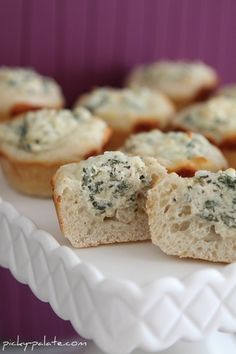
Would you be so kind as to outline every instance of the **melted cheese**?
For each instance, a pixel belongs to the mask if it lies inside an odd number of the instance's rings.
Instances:
[[[86,95],[82,96],[76,103],[76,107],[83,106],[105,120],[111,127],[126,130],[131,128],[136,123],[137,119],[141,118],[144,120],[148,120],[152,118],[160,121],[160,125],[166,125],[170,116],[174,111],[173,105],[170,102],[164,95],[157,91],[153,91],[147,88],[123,89],[99,88]]]
[[[120,220],[127,222],[131,222],[135,216],[136,210],[137,212],[139,195],[145,192],[148,186],[150,186],[151,180],[150,176],[148,176],[147,169],[144,162],[138,157],[129,157],[120,152],[108,152],[103,155],[91,158],[81,163],[79,169],[77,170],[75,178],[81,181],[81,190],[88,209],[92,214],[94,216],[100,217],[101,219],[115,217]]]
[[[223,235],[230,236],[235,236],[236,226],[236,171],[233,169],[229,169],[225,171],[220,171],[217,173],[213,173],[206,171],[199,171],[193,178],[188,180],[185,196],[186,202],[191,204],[192,213],[200,218],[209,222],[209,225],[214,225],[216,231]]]
[[[91,133],[91,138],[94,143],[101,143],[106,126],[104,122],[98,120],[92,117],[89,111],[81,108],[76,113],[68,110],[61,110],[45,109],[34,112],[29,112],[7,123],[2,123],[0,126],[0,140],[1,144],[7,144],[8,148],[12,146],[28,154],[37,154],[43,153],[46,151],[55,150],[59,146],[69,142],[68,137],[76,133],[76,140],[74,144],[80,143],[81,148],[83,151],[83,144],[88,144],[88,134]],[[97,128],[96,132],[97,136],[94,136],[94,132],[93,125]]]
[[[190,161],[200,157],[206,158],[214,164],[216,169],[222,168],[226,166],[226,162],[220,151],[214,146],[208,142],[209,141],[200,134],[190,133],[175,132],[163,133],[157,129],[149,132],[137,134],[130,137],[126,142],[122,151],[130,155],[134,155],[154,157],[163,165],[167,168],[172,169],[179,165],[183,164],[187,161]]]
[[[198,104],[188,108],[184,110],[176,116],[174,124],[188,130],[202,133],[206,136],[212,138],[215,142],[219,143],[225,138],[235,134],[236,130],[236,101],[226,97],[216,97],[204,103]]]
[[[30,104],[38,106],[53,107],[58,107],[62,105],[64,100],[62,94],[61,89],[53,79],[46,77],[40,75],[34,71],[29,69],[14,68],[2,67],[0,70],[0,113],[5,115],[9,114],[13,106],[17,104]]]
[[[147,87],[159,89],[172,99],[176,99],[187,98],[195,95],[198,90],[205,87],[210,86],[215,84],[217,80],[217,75],[213,69],[201,62],[161,61],[149,65],[138,67],[132,72],[128,81],[130,86],[147,86]]]

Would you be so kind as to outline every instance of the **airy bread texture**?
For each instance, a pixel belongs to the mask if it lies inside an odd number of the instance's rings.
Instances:
[[[168,172],[175,172],[184,177],[189,177],[194,175],[197,170],[204,169],[211,171],[216,171],[227,168],[227,162],[220,150],[209,142],[204,136],[195,133],[173,132],[164,133],[158,130],[153,130],[150,132],[142,133],[131,136],[125,143],[121,150],[125,153],[132,156],[143,156],[156,158],[159,163],[167,168]]]
[[[7,123],[0,124],[0,157],[3,172],[11,186],[17,190],[25,194],[43,197],[50,197],[52,193],[50,182],[51,178],[59,167],[66,163],[79,161],[95,154],[101,153],[111,134],[110,129],[103,121],[94,117],[86,110],[82,108],[75,113],[68,110],[61,110],[59,111],[46,109],[35,112],[29,112]]]
[[[88,109],[97,116],[103,119],[113,130],[113,136],[107,149],[115,149],[121,146],[130,134],[142,131],[147,131],[156,128],[163,130],[168,126],[171,118],[175,111],[174,106],[168,98],[157,90],[151,90],[147,88],[125,89],[102,88],[98,88],[87,94],[81,96],[75,105],[75,109],[80,106],[82,106]]]
[[[137,67],[129,75],[126,82],[129,87],[138,87],[143,86],[159,90],[169,97],[175,105],[178,110],[192,103],[203,100],[209,96],[217,87],[219,79],[214,69],[199,61],[190,62],[186,61],[161,61]]]
[[[236,173],[234,169],[214,173],[207,171],[198,171],[195,176],[190,178],[182,178],[174,173],[170,174],[156,183],[153,189],[148,192],[147,205],[147,211],[148,215],[152,241],[155,245],[159,246],[164,253],[181,257],[185,257],[196,258],[216,262],[224,262],[228,263],[236,261]]]
[[[53,79],[46,77],[40,75],[31,69],[16,68],[0,67],[0,121],[7,120],[17,115],[28,111],[41,109],[42,108],[52,108],[59,109],[64,106],[64,98],[60,87]]]
[[[178,113],[174,118],[172,122],[172,126],[174,129],[197,132],[202,134],[214,144],[218,146],[225,156],[228,161],[230,167],[236,168],[236,100],[230,97],[222,96],[218,96],[204,103],[197,104],[189,107]]]
[[[147,191],[157,179],[166,174],[166,170],[151,158],[142,159],[138,157],[129,157],[122,153],[118,152],[106,152],[102,155],[89,158],[88,160],[66,165],[59,168],[52,180],[54,201],[61,229],[65,237],[69,239],[72,245],[77,248],[87,247],[119,242],[140,241],[150,239],[150,235],[145,205]]]

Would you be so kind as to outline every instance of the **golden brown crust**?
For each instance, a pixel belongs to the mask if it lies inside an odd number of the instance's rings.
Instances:
[[[214,85],[210,86],[212,87],[206,86],[204,86],[199,89],[195,94],[193,97],[186,99],[177,99],[171,98],[171,99],[175,106],[177,110],[178,111],[186,107],[191,104],[207,100],[209,97],[213,95],[218,88],[219,86],[219,81],[217,80]]]
[[[107,145],[106,148],[111,151],[120,148],[129,137],[130,135],[142,132],[146,132],[155,129],[165,130],[163,129],[162,129],[159,121],[155,119],[147,118],[141,117],[143,118],[137,118],[136,122],[131,131],[122,131],[114,130],[110,140]]]
[[[219,149],[224,150],[222,149],[231,150],[236,150],[236,132],[235,134],[231,134],[230,136],[223,139],[222,140],[220,143],[216,141],[216,140],[213,135],[209,134],[210,133],[206,134],[201,133],[213,144],[216,145]],[[171,126],[171,130],[174,131],[179,131],[187,133],[191,133],[195,131],[190,131],[190,130],[184,127],[179,124],[175,124]]]
[[[26,103],[19,103],[15,105],[14,105],[10,111],[9,114],[4,114],[4,115],[0,113],[0,122],[2,122],[7,121],[7,120],[16,118],[18,115],[23,114],[30,111],[36,111],[44,108],[61,109],[64,107],[64,103],[63,103],[56,105],[34,105]]]
[[[234,134],[231,135],[231,136],[224,139],[222,141],[219,145],[220,148],[223,149],[232,150],[236,150],[236,133]]]
[[[207,159],[204,157],[200,156],[194,158],[190,161],[186,161],[185,163],[177,165],[173,168],[167,168],[169,173],[174,172],[178,174],[179,176],[184,177],[190,177],[194,176],[197,171],[202,169],[205,170],[205,169],[209,170],[213,170],[214,165]],[[222,168],[224,167],[223,165]]]
[[[222,152],[228,163],[229,167],[236,169],[236,133],[235,135],[231,135],[231,136],[226,138],[219,144],[218,145],[219,148]]]
[[[48,165],[28,163],[18,161],[14,161],[4,156],[1,156],[1,164],[3,173],[11,186],[18,191],[24,194],[40,197],[51,197],[51,189],[49,181],[50,181],[51,177],[56,171],[59,168],[60,164]]]
[[[37,105],[33,105],[25,103],[20,103],[13,106],[10,112],[10,115],[11,117],[25,113],[29,111],[34,111],[38,110],[42,108],[42,106]]]
[[[194,100],[194,102],[199,102],[207,100],[210,97],[215,93],[219,86],[219,81],[217,81],[214,86],[210,87],[202,87],[196,94]]]
[[[222,148],[222,150],[221,150],[228,163],[229,167],[236,169],[236,149],[234,150],[231,148],[232,149]]]
[[[161,127],[159,121],[150,119],[151,118],[141,118],[141,119],[137,121],[133,128],[132,133],[131,131],[132,135],[134,133],[147,132],[154,129],[160,129],[161,131]]]
[[[107,147],[112,137],[113,133],[112,129],[110,127],[106,127],[104,134],[104,136],[101,148],[100,147],[100,151],[99,149],[93,151],[97,151],[96,152],[95,154],[91,154],[91,153],[90,151],[89,155],[85,155],[87,156],[86,158],[90,157],[103,152],[107,150]]]
[[[122,131],[114,131],[114,129],[110,139],[106,145],[106,151],[111,151],[119,149],[123,144],[128,137],[129,137],[130,133]]]
[[[191,166],[184,166],[174,169],[168,169],[168,172],[174,172],[178,174],[179,176],[184,177],[192,177],[194,176],[196,171],[198,170],[196,169]]]
[[[101,153],[110,136],[111,132],[110,128],[106,128],[102,145],[98,148],[90,151],[83,157],[79,156],[70,161],[61,160],[51,163],[51,161],[47,162],[21,161],[11,157],[4,151],[1,151],[1,155],[0,158],[3,172],[10,185],[15,189],[20,192],[29,195],[40,197],[52,197],[51,179],[61,165],[71,162],[77,162],[84,159],[88,156],[92,156]]]

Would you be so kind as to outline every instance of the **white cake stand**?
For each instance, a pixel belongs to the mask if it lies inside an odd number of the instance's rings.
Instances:
[[[97,247],[92,249],[74,250],[60,233],[52,201],[26,197],[15,192],[8,187],[2,176],[0,176],[0,193],[2,198],[0,205],[0,265],[9,269],[18,281],[28,284],[34,293],[40,300],[49,302],[57,315],[66,320],[70,320],[75,330],[87,339],[92,339],[100,349],[108,354],[123,354],[133,352],[139,354],[144,352],[183,353],[187,350],[194,353],[195,348],[203,346],[198,352],[217,353],[212,351],[215,343],[222,343],[224,349],[234,345],[234,337],[215,333],[208,341],[202,341],[217,330],[232,334],[236,329],[236,263],[228,266],[187,260],[182,260],[166,256],[149,243]],[[89,344],[85,352],[96,354],[95,348]],[[186,340],[191,343],[184,344],[179,340]],[[221,346],[218,344],[214,350]]]

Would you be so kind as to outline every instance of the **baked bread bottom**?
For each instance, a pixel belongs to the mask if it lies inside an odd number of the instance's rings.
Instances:
[[[1,159],[1,164],[3,173],[10,186],[19,192],[27,195],[47,198],[52,196],[52,189],[50,183],[51,178],[56,171],[60,167],[60,163],[48,164],[27,162],[15,161],[9,159],[9,158],[2,156]]]

